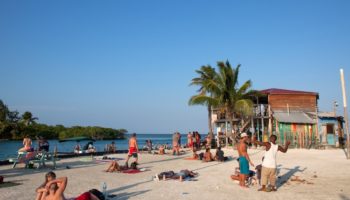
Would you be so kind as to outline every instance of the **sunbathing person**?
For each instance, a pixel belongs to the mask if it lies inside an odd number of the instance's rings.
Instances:
[[[164,145],[161,145],[159,148],[159,155],[164,155],[165,154],[165,150]]]
[[[178,173],[173,172],[175,171],[170,171],[162,172],[158,174],[156,174],[155,179],[159,181],[161,179],[175,179],[173,180],[181,179],[183,180],[187,178],[192,178],[198,176],[198,173],[196,173],[192,171],[186,169],[184,170],[180,170],[180,172]]]
[[[46,190],[43,195],[41,200],[65,200],[64,193],[65,189],[67,185],[67,181],[68,181],[67,177],[61,177],[54,180],[50,181],[46,184]],[[104,200],[105,198],[103,194],[99,191],[95,189],[93,189],[86,192],[77,197],[71,199],[80,200]]]
[[[210,162],[214,160],[212,155],[210,151],[210,148],[207,148],[205,154],[204,152],[203,161],[206,162]]]
[[[130,168],[127,167],[129,166],[124,165],[126,166],[120,166],[117,161],[113,161],[110,165],[106,171],[107,172],[121,172],[125,170],[132,169],[138,169],[137,166],[138,164],[135,162],[131,163]]]
[[[36,190],[37,196],[36,195],[36,200],[40,200],[42,197],[44,192],[46,192],[46,191],[45,187],[48,182],[54,180],[56,178],[56,174],[53,172],[52,171],[48,172],[45,176],[45,180],[43,184],[39,186]]]
[[[220,162],[224,162],[224,161],[228,160],[228,157],[226,157],[225,158],[224,153],[221,149],[221,147],[218,147],[215,154],[214,159],[215,160]]]
[[[110,165],[107,169],[106,172],[121,172],[122,170],[126,170],[129,168],[126,166],[120,166],[117,161],[112,161]]]

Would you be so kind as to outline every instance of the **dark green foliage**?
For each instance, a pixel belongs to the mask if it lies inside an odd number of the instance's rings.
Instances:
[[[11,139],[18,140],[23,139],[24,136],[27,135],[33,139],[37,137],[42,136],[48,139],[63,139],[73,137],[77,137],[82,136],[91,137],[95,139],[124,139],[127,132],[127,129],[117,129],[98,127],[96,126],[92,127],[88,127],[74,126],[69,128],[62,125],[51,126],[34,122],[39,118],[33,117],[32,112],[26,112],[20,117],[18,111],[9,111],[8,107],[0,100],[0,139]]]

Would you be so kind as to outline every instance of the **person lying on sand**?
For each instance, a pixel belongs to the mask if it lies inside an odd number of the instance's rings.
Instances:
[[[66,188],[68,180],[68,178],[66,177],[61,177],[54,180],[50,181],[46,184],[44,195],[42,196],[41,200],[67,200],[64,196],[64,192]],[[71,199],[78,200],[105,200],[104,196],[101,192],[96,189],[92,189],[87,192],[84,193],[75,198],[71,198]]]
[[[113,161],[107,169],[106,172],[121,172],[125,170],[132,169],[137,169],[137,163],[135,162],[131,163],[130,168],[129,167],[125,165],[126,166],[120,166],[117,161]]]
[[[45,187],[48,182],[54,180],[56,178],[56,174],[53,172],[52,171],[48,172],[45,176],[45,180],[43,184],[39,186],[36,190],[37,195],[36,196],[36,200],[40,200],[42,197],[44,192],[46,192],[46,191]]]
[[[180,172],[178,173],[173,172],[175,171],[170,171],[162,172],[158,174],[156,174],[155,179],[155,180],[166,179],[172,179],[176,180],[178,179],[183,180],[187,178],[192,178],[198,176],[198,173],[196,173],[192,171],[186,169],[184,170],[180,170]]]
[[[115,161],[111,162],[111,163],[107,169],[106,172],[120,172],[120,171],[128,169],[128,167],[126,166],[120,166],[117,161]]]

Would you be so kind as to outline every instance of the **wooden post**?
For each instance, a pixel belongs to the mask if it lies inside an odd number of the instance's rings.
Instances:
[[[319,135],[319,127],[318,112],[318,108],[316,104],[315,110],[316,112],[315,111],[316,115],[316,138],[318,139],[319,143],[321,143]]]
[[[344,116],[345,124],[347,135],[347,159],[350,159],[350,142],[349,129],[348,120],[347,105],[346,92],[345,85],[344,74],[343,69],[340,69],[340,74],[342,90],[343,99],[344,111]]]
[[[227,118],[225,121],[225,135],[226,149],[228,146],[228,127]]]
[[[264,116],[262,114],[264,113],[261,112],[261,122],[262,132],[264,132]]]
[[[269,136],[273,135],[272,134],[272,114],[271,107],[268,103],[268,112],[269,122],[268,126]]]
[[[259,117],[257,112],[257,134],[258,138],[256,139],[259,141],[263,141],[261,140],[260,139],[260,132]],[[257,109],[260,113],[260,117],[261,115],[261,111],[259,103],[259,99],[257,96],[257,108],[259,109]]]

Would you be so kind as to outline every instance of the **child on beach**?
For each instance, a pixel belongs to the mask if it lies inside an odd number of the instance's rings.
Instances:
[[[262,168],[262,164],[258,164],[260,165],[257,165],[255,169],[256,169],[256,176],[260,186],[261,184],[261,176]],[[262,157],[262,161],[264,161],[264,157]]]

